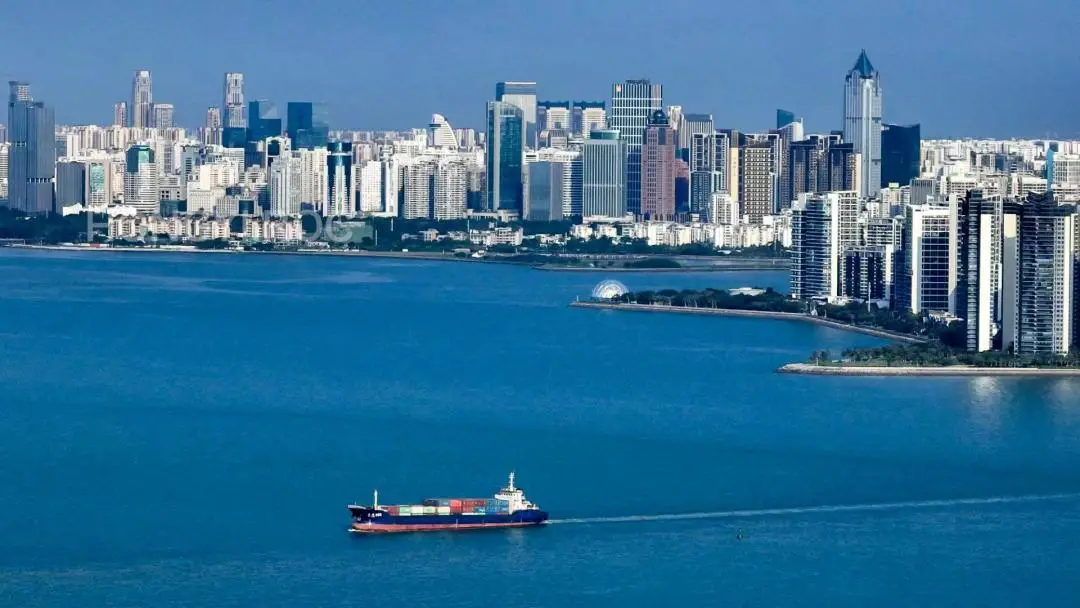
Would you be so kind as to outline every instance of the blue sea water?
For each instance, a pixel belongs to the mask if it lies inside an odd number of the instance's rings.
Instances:
[[[874,338],[793,322],[580,310],[566,304],[604,278],[619,278],[632,288],[785,286],[779,273],[567,274],[498,265],[286,256],[0,251],[0,606],[595,606],[718,605],[745,606],[1076,605],[1080,600],[1080,381],[1072,379],[831,378],[777,375],[774,368],[816,350],[877,343]],[[491,495],[513,468],[530,497],[561,521],[538,529],[357,538],[346,534],[348,502],[368,500],[376,487],[383,502],[413,502],[428,496]]]

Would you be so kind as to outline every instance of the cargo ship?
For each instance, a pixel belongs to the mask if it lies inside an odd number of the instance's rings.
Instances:
[[[548,513],[526,499],[522,488],[516,487],[514,473],[510,473],[508,484],[490,499],[449,498],[427,499],[416,505],[401,505],[387,506],[378,504],[378,491],[374,492],[373,504],[369,506],[348,505],[353,520],[349,531],[353,533],[382,533],[510,528],[533,526],[545,523],[548,519]]]

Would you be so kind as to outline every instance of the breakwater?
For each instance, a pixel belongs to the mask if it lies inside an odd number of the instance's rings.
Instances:
[[[925,339],[915,336],[873,328],[852,325],[800,313],[713,308],[674,306],[657,304],[636,304],[598,301],[576,301],[569,304],[573,307],[617,310],[624,311],[668,313],[777,319],[812,323],[844,331],[860,333],[894,341],[915,344],[927,343]]]

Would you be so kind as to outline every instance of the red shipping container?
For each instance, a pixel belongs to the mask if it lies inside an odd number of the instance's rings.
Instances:
[[[459,509],[463,506],[461,500],[457,499],[452,499],[451,498],[450,503],[451,508],[455,508],[455,507]]]
[[[451,506],[450,509],[452,515],[459,515],[463,513],[463,508],[460,506],[454,507],[456,506]]]
[[[398,516],[400,513],[400,508],[397,506],[392,506],[387,508],[388,511],[390,515],[394,516]]]

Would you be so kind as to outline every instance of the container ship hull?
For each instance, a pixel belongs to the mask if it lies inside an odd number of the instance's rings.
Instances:
[[[508,484],[491,499],[459,498],[425,499],[422,504],[406,505],[379,505],[377,490],[372,506],[349,505],[352,521],[349,531],[355,533],[384,533],[469,530],[525,527],[541,525],[548,520],[548,513],[526,499],[523,490],[514,485],[514,473],[510,473]]]
[[[393,516],[386,513],[376,517],[360,516],[354,511],[354,520],[350,532],[363,534],[368,533],[372,534],[406,532],[444,531],[470,530],[527,527],[539,525],[547,522],[548,516],[547,512],[530,510],[509,514],[498,514],[476,515],[466,514],[442,515]]]

